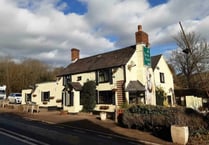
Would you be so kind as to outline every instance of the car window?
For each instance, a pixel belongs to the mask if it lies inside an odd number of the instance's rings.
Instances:
[[[21,94],[16,94],[17,97],[21,97]]]

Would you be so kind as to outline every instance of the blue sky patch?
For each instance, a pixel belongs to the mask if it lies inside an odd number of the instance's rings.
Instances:
[[[61,1],[67,3],[68,7],[63,10],[64,14],[75,13],[80,14],[78,15],[82,15],[86,13],[87,11],[87,7],[85,3],[80,2],[77,0],[65,0]]]
[[[148,1],[152,7],[165,3],[167,3],[168,0],[148,0]]]

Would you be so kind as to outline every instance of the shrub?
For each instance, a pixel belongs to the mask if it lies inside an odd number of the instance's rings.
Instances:
[[[93,81],[86,81],[88,82],[84,83],[84,85],[82,89],[81,96],[81,103],[83,106],[83,111],[91,112],[95,107],[96,103],[96,83]]]
[[[170,136],[170,126],[174,124],[177,125],[186,125],[188,126],[190,131],[190,135],[194,134],[197,130],[203,130],[209,127],[203,115],[192,109],[179,107],[174,107],[176,108],[170,107],[157,106],[145,105],[133,105],[124,112],[123,116],[122,121],[124,125],[130,128],[136,128],[142,130],[150,131],[154,133],[155,134],[159,134],[159,132],[166,131],[168,131],[163,133]]]
[[[156,87],[156,92],[155,90],[156,96],[156,104],[159,105],[164,106],[168,106],[167,98],[167,94],[166,93],[162,87]]]

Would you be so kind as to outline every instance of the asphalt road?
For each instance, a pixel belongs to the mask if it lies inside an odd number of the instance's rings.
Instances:
[[[15,115],[13,114],[6,113],[2,113],[1,115],[0,113],[0,145],[130,145],[142,145],[142,144],[134,141],[127,138],[118,136],[110,135],[106,134],[106,133],[90,131],[83,129],[78,129],[71,126],[55,125],[49,124],[42,122],[29,120]]]

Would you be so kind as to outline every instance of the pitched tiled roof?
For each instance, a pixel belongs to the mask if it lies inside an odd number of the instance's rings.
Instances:
[[[125,65],[129,60],[134,53],[135,51],[135,45],[133,45],[125,48],[109,52],[85,58],[81,59],[79,59],[75,62],[68,65],[59,76],[63,76],[64,75],[80,73],[93,71],[101,69],[115,67]]]
[[[155,69],[162,55],[160,54],[161,55],[152,56],[151,59],[151,66],[153,70]]]

